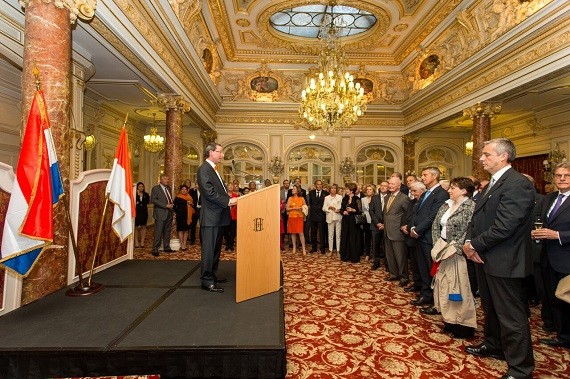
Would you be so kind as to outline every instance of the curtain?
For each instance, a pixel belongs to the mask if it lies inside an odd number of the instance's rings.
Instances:
[[[544,186],[549,182],[544,181],[543,174],[543,161],[548,159],[548,154],[541,154],[539,155],[530,156],[522,157],[517,157],[512,164],[513,168],[522,173],[529,175],[535,179],[535,186],[541,194],[545,194]]]

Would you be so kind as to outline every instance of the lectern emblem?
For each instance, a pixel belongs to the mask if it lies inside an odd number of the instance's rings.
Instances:
[[[254,227],[253,229],[255,232],[259,232],[263,230],[263,218],[256,218],[252,221],[254,221]]]

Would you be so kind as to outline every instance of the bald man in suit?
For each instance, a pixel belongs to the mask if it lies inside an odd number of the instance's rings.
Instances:
[[[221,144],[211,143],[205,147],[204,156],[207,157],[205,161],[198,169],[197,178],[201,194],[201,202],[202,208],[200,216],[201,256],[201,288],[208,291],[220,293],[225,291],[218,284],[227,281],[227,279],[217,278],[216,273],[219,264],[223,234],[225,227],[229,225],[231,220],[230,211],[230,206],[235,206],[238,198],[230,198],[224,183],[217,171],[217,166],[223,158],[223,150]]]

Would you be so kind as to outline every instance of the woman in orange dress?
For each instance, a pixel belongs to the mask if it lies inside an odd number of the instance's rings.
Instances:
[[[296,235],[299,234],[303,253],[303,255],[306,255],[304,228],[304,215],[302,211],[302,206],[306,204],[304,198],[300,196],[301,194],[301,189],[299,185],[292,186],[291,194],[292,194],[287,201],[286,209],[288,216],[287,230],[291,235],[294,255],[296,252]]]

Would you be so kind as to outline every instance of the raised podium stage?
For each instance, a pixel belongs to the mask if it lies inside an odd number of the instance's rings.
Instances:
[[[282,290],[236,304],[235,283],[235,261],[221,261],[217,276],[228,278],[228,282],[221,285],[225,290],[224,294],[210,293],[200,289],[200,261],[151,261],[137,260],[124,262],[95,275],[92,281],[104,284],[105,288],[99,294],[83,297],[69,297],[65,295],[66,288],[12,312],[0,318],[0,378],[33,378],[156,374],[163,378],[284,378],[286,373],[283,296]]]

